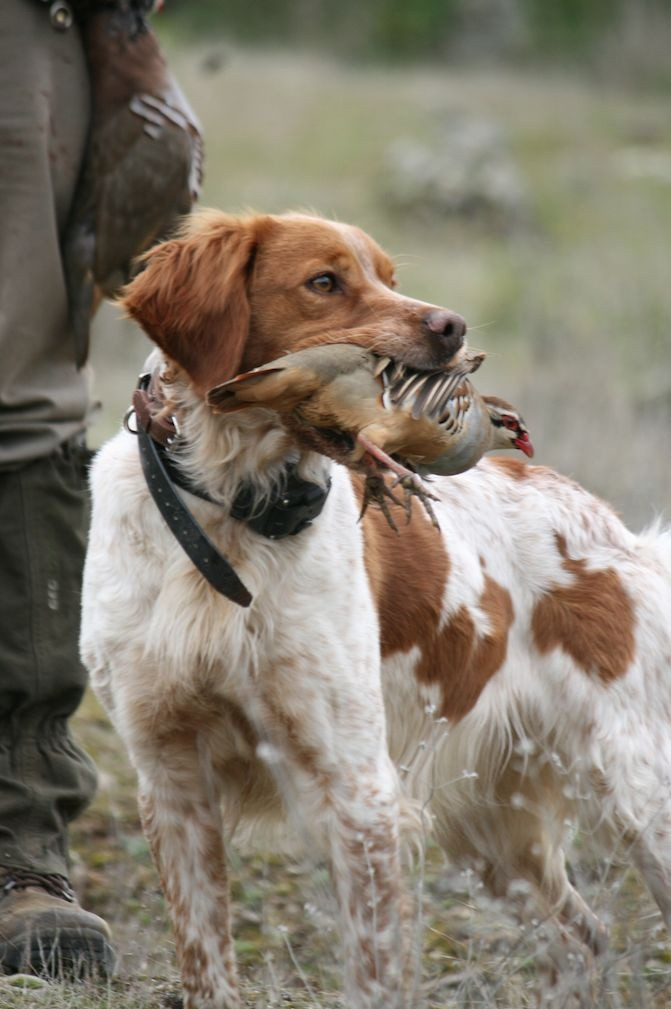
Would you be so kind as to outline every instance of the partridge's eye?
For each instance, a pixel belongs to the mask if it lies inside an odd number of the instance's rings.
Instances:
[[[502,415],[502,420],[503,424],[507,429],[512,430],[516,430],[518,425],[516,419],[509,415]]]
[[[338,284],[336,276],[333,273],[327,272],[315,276],[306,283],[309,288],[318,292],[328,294],[338,290]]]

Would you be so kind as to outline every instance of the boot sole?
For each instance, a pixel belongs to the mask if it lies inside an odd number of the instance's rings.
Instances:
[[[62,929],[54,932],[42,931],[21,936],[10,942],[0,942],[0,968],[5,974],[30,973],[54,979],[66,978],[84,979],[90,977],[108,979],[113,975],[116,963],[116,955],[112,947],[102,933],[93,929]]]

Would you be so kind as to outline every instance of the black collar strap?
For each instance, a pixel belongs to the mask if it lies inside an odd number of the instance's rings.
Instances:
[[[296,463],[287,463],[279,487],[272,496],[259,505],[254,506],[255,488],[251,482],[241,483],[229,513],[237,520],[245,522],[254,532],[274,540],[296,535],[311,525],[314,519],[321,513],[331,488],[331,478],[325,488],[297,476]],[[194,484],[175,463],[168,447],[152,439],[163,467],[172,483],[209,502],[216,503],[207,492]],[[142,423],[137,420],[139,430]]]
[[[331,488],[330,477],[325,487],[299,478],[295,463],[287,463],[278,487],[272,496],[259,506],[254,504],[255,488],[250,481],[240,484],[230,512],[232,517],[247,524],[254,532],[274,540],[296,535],[312,524],[313,520],[321,513]],[[162,397],[156,388],[154,374],[145,372],[140,375],[130,408],[124,420],[127,430],[137,433],[128,421],[134,414],[138,430],[144,429],[156,446],[159,461],[172,483],[205,500],[216,503],[204,490],[194,484],[173,461],[170,450],[180,436],[176,417],[166,415],[162,408]]]
[[[174,459],[170,452],[170,445],[164,445],[149,436],[155,447],[157,454],[166,473],[172,483],[184,490],[211,503],[218,503],[203,489],[192,482],[176,464]],[[138,418],[137,423],[138,430],[142,427],[141,423]]]
[[[179,496],[165,466],[156,442],[148,435],[141,423],[137,419],[137,435],[142,468],[150,492],[160,512],[177,541],[206,580],[220,593],[244,608],[249,606],[253,598],[224,556],[217,550]]]
[[[143,472],[152,497],[173,534],[197,568],[215,589],[241,606],[248,606],[253,598],[227,560],[214,546],[175,490],[175,485],[213,503],[213,499],[203,490],[193,485],[175,464],[169,453],[173,437],[165,439],[166,431],[161,431],[161,440],[155,440],[147,430],[153,425],[147,411],[146,396],[150,383],[150,374],[142,374],[140,378],[131,409],[124,420],[127,429],[137,434]],[[296,535],[312,524],[313,520],[321,513],[331,488],[331,480],[323,487],[298,477],[294,462],[285,467],[284,478],[275,494],[260,506],[254,506],[254,488],[250,482],[241,485],[235,498],[230,513],[235,520],[244,521],[254,532],[274,540]],[[129,416],[135,414],[136,429],[130,426]],[[138,395],[145,395],[144,406]]]

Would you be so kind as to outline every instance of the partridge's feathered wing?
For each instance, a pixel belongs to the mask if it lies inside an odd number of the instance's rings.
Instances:
[[[77,364],[80,368],[87,358],[90,320],[101,297],[113,297],[130,278],[134,258],[171,232],[181,215],[188,213],[199,192],[202,175],[203,146],[200,125],[169,70],[157,41],[143,17],[154,5],[154,0],[131,0],[127,4],[92,9],[83,25],[83,38],[90,69],[92,92],[92,116],[88,146],[63,246],[63,252]]]

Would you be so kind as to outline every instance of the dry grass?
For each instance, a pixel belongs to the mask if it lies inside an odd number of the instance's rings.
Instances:
[[[92,697],[88,697],[77,720],[77,733],[102,770],[100,789],[93,806],[75,826],[72,840],[77,859],[73,877],[84,903],[111,922],[120,956],[118,975],[108,986],[62,984],[39,990],[16,990],[0,981],[0,1006],[7,1009],[173,1009],[180,989],[173,961],[173,945],[157,880],[137,821],[133,774],[108,723]],[[419,898],[418,934],[421,938],[421,981],[414,1009],[533,1009],[545,982],[538,969],[547,943],[543,921],[520,922],[505,904],[487,899],[476,875],[451,871],[434,845],[428,845],[425,862],[408,871],[407,878]],[[243,856],[230,851],[235,931],[245,1005],[254,1009],[342,1009],[339,946],[334,907],[326,869],[315,857],[292,861],[270,855]],[[580,890],[611,930],[611,950],[599,967],[597,1009],[663,1009],[670,1003],[671,979],[669,940],[655,908],[634,871],[610,858],[597,858],[583,837],[571,853]],[[572,1009],[572,1003],[560,997],[552,1009]],[[585,969],[577,963],[574,974],[580,979]]]
[[[646,521],[671,501],[671,466],[667,442],[671,417],[669,237],[671,230],[671,184],[645,170],[624,171],[622,153],[626,148],[671,157],[667,98],[661,94],[601,93],[574,79],[440,71],[389,72],[341,67],[313,59],[227,51],[214,41],[210,50],[178,53],[172,61],[204,124],[209,149],[204,202],[232,209],[249,206],[273,211],[307,205],[366,227],[400,260],[403,290],[461,311],[474,327],[472,342],[491,351],[478,384],[520,404],[542,461],[557,466],[607,498],[635,525]],[[0,1006],[60,1009],[147,1009],[161,1006],[177,985],[163,904],[135,813],[133,776],[105,719],[90,699],[78,719],[78,730],[101,770],[101,793],[73,832],[77,885],[87,906],[105,915],[114,927],[121,956],[119,976],[108,990],[62,987],[26,993],[0,986]],[[248,1006],[338,1007],[339,961],[330,890],[323,865],[309,861],[289,867],[272,857],[243,859],[232,852],[237,945]],[[454,876],[430,847],[423,884],[423,1003],[424,1007],[516,1007],[535,1006],[540,923],[527,932],[500,907],[485,900],[475,879]],[[510,232],[493,233],[477,221],[437,219],[429,223],[390,214],[385,205],[385,149],[400,134],[430,142],[454,114],[492,117],[509,132],[512,152],[527,183],[530,210],[526,224]],[[602,1009],[660,1009],[670,1003],[669,939],[632,871],[592,856],[587,845],[575,853],[582,891],[613,928],[613,953],[602,967]],[[97,443],[117,427],[147,345],[129,323],[119,324],[107,309],[98,323],[95,348],[96,388],[105,405],[92,430]],[[206,73],[203,60],[224,51],[224,69]]]

